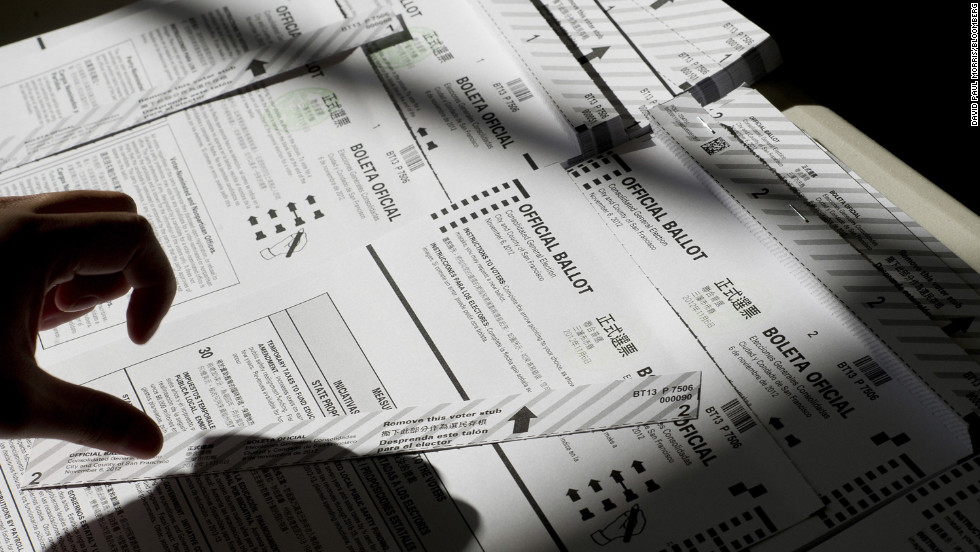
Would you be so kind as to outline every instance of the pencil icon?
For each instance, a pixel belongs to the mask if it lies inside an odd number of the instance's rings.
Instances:
[[[300,242],[303,234],[303,230],[299,230],[301,231],[297,232],[293,240],[290,245],[288,250],[285,256],[288,258],[291,256]]]

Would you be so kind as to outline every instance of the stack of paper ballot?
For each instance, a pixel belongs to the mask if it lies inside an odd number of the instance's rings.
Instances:
[[[172,311],[152,343],[138,348],[124,339],[125,301],[116,301],[40,336],[38,361],[56,376],[113,393],[153,416],[167,436],[162,454],[148,461],[49,440],[0,442],[0,544],[4,550],[641,550],[646,551],[939,550],[980,549],[980,463],[970,439],[980,411],[980,351],[977,347],[980,276],[747,86],[779,64],[779,51],[767,34],[719,0],[414,0],[384,1],[145,0],[90,21],[0,48],[8,70],[1,78],[0,194],[17,195],[81,188],[125,191],[150,221],[177,273],[179,291]]]

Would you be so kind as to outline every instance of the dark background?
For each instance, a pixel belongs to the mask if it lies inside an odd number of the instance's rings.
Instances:
[[[976,197],[980,152],[977,148],[980,128],[970,127],[969,106],[970,2],[955,0],[935,0],[928,2],[851,2],[847,3],[756,0],[724,0],[771,35],[782,50],[783,64],[771,76],[795,85],[816,102],[831,109],[973,211],[980,212],[980,202]]]

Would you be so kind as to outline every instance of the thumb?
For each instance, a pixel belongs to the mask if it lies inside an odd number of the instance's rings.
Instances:
[[[52,438],[70,441],[90,447],[141,458],[151,458],[160,452],[163,442],[163,435],[156,423],[144,413],[121,399],[106,393],[66,382],[38,369],[31,377],[32,392],[28,411],[30,415],[29,426],[24,428],[24,436]]]

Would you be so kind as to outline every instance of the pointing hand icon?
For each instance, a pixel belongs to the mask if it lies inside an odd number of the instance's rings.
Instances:
[[[278,256],[283,255],[288,258],[297,252],[303,249],[307,243],[307,237],[305,232],[302,230],[287,237],[283,240],[272,246],[261,251],[261,256],[266,260],[270,260]]]

